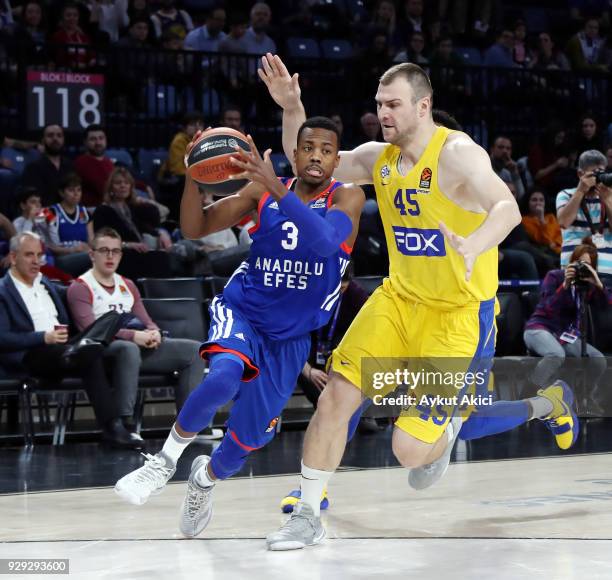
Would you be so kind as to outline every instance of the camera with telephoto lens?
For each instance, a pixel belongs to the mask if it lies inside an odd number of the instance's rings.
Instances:
[[[612,187],[612,172],[603,170],[598,170],[593,173],[597,184],[601,183],[605,186]]]
[[[588,280],[592,275],[591,271],[585,262],[579,261],[575,261],[577,262],[570,263],[569,266],[573,267],[575,271],[575,276],[571,282],[572,284],[577,285],[584,285],[588,284]]]

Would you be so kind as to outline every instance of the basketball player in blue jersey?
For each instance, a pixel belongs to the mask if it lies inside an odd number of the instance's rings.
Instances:
[[[187,399],[161,451],[155,455],[146,455],[145,465],[121,478],[114,487],[118,495],[136,506],[145,503],[152,494],[160,493],[175,472],[177,462],[184,449],[211,420],[219,407],[234,399],[224,439],[211,457],[200,455],[193,462],[180,523],[181,532],[189,538],[200,534],[212,518],[212,492],[217,481],[227,478],[241,469],[250,452],[265,446],[273,437],[280,413],[289,399],[309,353],[311,331],[326,324],[340,295],[341,276],[349,261],[365,197],[359,186],[337,182],[331,176],[339,162],[339,130],[329,118],[316,117],[304,121],[298,132],[294,160],[298,177],[279,180],[274,173],[267,150],[262,160],[250,136],[251,153],[237,151],[235,162],[251,182],[236,194],[224,198],[203,209],[197,184],[187,177],[181,204],[181,229],[186,237],[195,239],[232,226],[254,210],[258,212],[258,223],[249,231],[253,242],[248,260],[238,267],[223,290],[212,302],[210,312],[212,321],[207,341],[201,346],[200,355],[209,359],[209,374]],[[199,138],[197,133],[190,146]]]

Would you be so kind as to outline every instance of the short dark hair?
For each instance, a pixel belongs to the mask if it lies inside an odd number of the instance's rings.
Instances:
[[[78,174],[74,173],[68,173],[60,180],[59,189],[62,191],[69,187],[82,186],[82,179]]]
[[[24,187],[17,197],[17,200],[20,205],[26,203],[30,198],[35,197],[43,198],[37,188],[33,187]]]
[[[330,118],[322,116],[316,116],[307,119],[299,128],[297,136],[297,143],[299,143],[301,135],[304,129],[311,128],[311,129],[318,128],[324,129],[333,132],[337,138],[338,149],[339,149],[341,136],[337,126]]]
[[[591,259],[591,265],[597,272],[598,258],[598,253],[597,248],[594,244],[590,235],[581,240],[581,244],[575,247],[570,257],[569,263],[572,263],[579,259],[583,254],[588,253]]]
[[[94,232],[94,235],[91,244],[94,249],[96,246],[97,240],[103,237],[107,237],[117,239],[118,239],[121,243],[122,239],[119,233],[114,229],[110,227],[103,227]]]
[[[439,109],[432,109],[432,117],[435,124],[443,126],[449,129],[459,131],[463,131],[462,127],[455,117],[449,113],[443,110]]]
[[[85,128],[83,136],[84,140],[86,140],[87,139],[90,132],[94,132],[101,131],[105,133],[105,130],[103,126],[99,124],[91,124]]]

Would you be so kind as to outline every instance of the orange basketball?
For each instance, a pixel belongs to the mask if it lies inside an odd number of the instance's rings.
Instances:
[[[229,177],[242,171],[230,162],[230,158],[236,153],[235,146],[250,151],[250,147],[244,134],[231,128],[219,127],[204,131],[193,147],[187,159],[187,171],[193,180],[202,185],[207,190],[218,196],[226,196],[234,193],[246,185],[248,180],[233,180]]]

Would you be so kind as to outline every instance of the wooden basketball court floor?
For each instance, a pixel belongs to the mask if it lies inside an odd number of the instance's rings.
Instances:
[[[215,515],[209,528],[198,539],[182,539],[178,530],[178,516],[186,483],[171,483],[163,493],[139,508],[123,503],[109,487],[1,495],[0,558],[69,558],[70,578],[87,579],[290,579],[397,578],[408,579],[540,579],[553,580],[612,579],[612,452],[577,455],[453,463],[442,481],[424,493],[409,490],[406,470],[397,467],[341,470],[333,479],[330,488],[331,507],[324,516],[329,538],[322,545],[293,552],[269,552],[265,550],[264,535],[280,526],[284,518],[277,506],[280,498],[297,484],[295,475],[232,478],[215,489]]]

